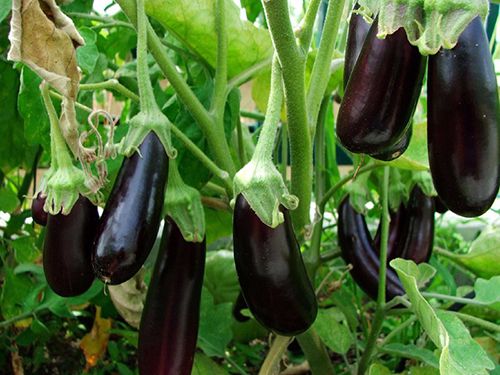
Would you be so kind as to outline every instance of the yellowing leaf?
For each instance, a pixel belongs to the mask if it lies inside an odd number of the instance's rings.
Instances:
[[[101,318],[101,308],[97,305],[94,323],[90,332],[83,337],[80,343],[80,347],[84,353],[86,360],[86,368],[88,369],[96,365],[99,359],[103,357],[106,351],[110,333],[109,332],[111,327],[112,321],[111,319],[107,319]]]

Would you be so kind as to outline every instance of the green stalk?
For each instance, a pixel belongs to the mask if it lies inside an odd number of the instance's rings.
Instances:
[[[225,0],[215,0],[215,24],[217,39],[217,51],[215,77],[214,91],[210,111],[214,116],[217,123],[221,123],[223,120],[224,109],[226,100],[227,76],[227,30],[226,23]]]
[[[500,333],[500,325],[496,324],[474,316],[458,312],[449,312],[455,315],[462,320],[485,329],[496,333]]]
[[[320,44],[316,58],[314,63],[306,99],[306,107],[308,110],[308,120],[312,136],[314,136],[316,121],[329,79],[330,73],[330,67],[333,55],[334,48],[339,26],[344,7],[345,0],[328,1],[329,2]]]
[[[287,178],[288,156],[288,128],[286,123],[282,123],[281,140],[281,172],[283,180],[286,184]]]
[[[330,375],[334,374],[334,369],[331,362],[325,347],[320,338],[313,328],[310,329],[296,337],[310,365],[311,371],[314,375]]]
[[[227,84],[227,92],[229,92],[236,87],[238,87],[249,80],[256,75],[266,69],[271,65],[272,61],[272,55],[267,58],[263,60],[258,62],[242,72],[230,79]]]
[[[242,110],[240,112],[241,117],[249,118],[252,119],[260,121],[264,121],[265,119],[265,115],[261,113],[254,112]]]
[[[291,161],[291,193],[297,196],[300,202],[298,208],[291,213],[295,228],[301,233],[310,221],[309,215],[312,187],[312,148],[311,139],[307,122],[307,117],[305,95],[305,57],[296,44],[289,14],[288,4],[287,0],[262,1],[270,31],[282,70],[284,85],[290,143]]]
[[[276,336],[273,342],[259,371],[258,375],[271,375],[276,374],[276,369],[279,365],[281,359],[291,340],[291,337],[281,336]]]
[[[440,294],[439,293],[425,292],[421,292],[422,296],[426,298],[433,298],[450,301],[463,304],[467,304],[481,306],[485,306],[486,304],[482,302],[477,301],[473,299],[453,296]]]
[[[299,31],[297,35],[299,42],[300,47],[301,47],[304,53],[307,53],[310,47],[313,34],[314,25],[316,20],[319,7],[321,4],[321,0],[311,0],[309,4],[305,15],[299,27]]]
[[[388,193],[389,187],[389,179],[390,169],[386,166],[384,169],[384,177],[381,195],[382,201],[382,216],[380,252],[380,257],[379,280],[377,302],[375,316],[364,352],[359,363],[358,371],[358,375],[364,375],[370,363],[373,352],[376,348],[376,341],[382,327],[385,316],[386,286],[387,254],[389,227],[390,218],[389,213]]]
[[[78,102],[75,102],[75,107],[80,109],[88,113],[92,113],[93,111],[93,109],[82,104]],[[62,101],[63,97],[62,95],[52,90],[49,90],[50,96],[58,100]]]
[[[117,79],[110,79],[104,82],[92,83],[80,84],[79,89],[82,90],[110,90],[115,91],[130,99],[134,101],[138,101],[140,100],[139,96],[121,84],[119,82]]]
[[[149,23],[148,24],[147,34],[148,38],[148,46],[159,67],[174,89],[181,102],[187,107],[194,119],[201,129],[207,139],[210,149],[218,164],[232,176],[234,176],[236,169],[231,157],[227,157],[230,153],[229,147],[224,137],[221,137],[216,131],[213,119],[177,70],[175,65],[166,52],[161,41]],[[136,3],[135,0],[118,0],[116,1],[133,24],[136,25],[137,21]]]
[[[248,161],[246,154],[244,145],[243,132],[241,120],[242,119],[238,118],[236,126],[237,136],[238,158],[239,158],[240,166],[241,166],[245,165]]]

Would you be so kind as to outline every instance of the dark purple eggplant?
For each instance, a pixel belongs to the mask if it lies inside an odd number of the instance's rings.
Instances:
[[[339,207],[338,238],[342,256],[346,263],[350,263],[353,267],[350,272],[352,277],[365,293],[373,299],[377,300],[380,262],[375,250],[373,244],[364,216],[356,211],[349,202],[349,197],[346,197],[341,203]],[[405,294],[404,290],[398,277],[394,270],[387,268],[386,277],[386,300],[390,300],[396,296]]]
[[[434,197],[435,211],[441,214],[443,214],[448,211],[448,208],[447,208],[439,197],[440,196],[436,196]]]
[[[303,261],[299,245],[296,239],[289,214],[285,208],[281,207],[285,222],[273,229],[263,223],[252,209],[241,193],[237,197],[234,210],[233,227],[234,255],[236,268],[241,288],[244,298],[255,318],[265,327],[281,335],[294,336],[308,329],[315,320],[317,313],[317,300]]]
[[[162,144],[156,135],[152,131],[146,137],[136,153],[130,157],[124,159],[100,221],[97,235],[95,239],[92,257],[92,265],[97,276],[108,284],[119,284],[128,280],[140,269],[150,252],[156,238],[161,219],[164,199],[164,194],[168,173],[168,159]]]
[[[340,106],[336,131],[341,142],[349,151],[357,153],[374,154],[384,153],[388,148],[400,140],[410,124],[420,94],[425,68],[425,58],[421,56],[417,48],[409,44],[405,31],[401,28],[384,39],[377,39],[378,23],[376,19],[370,28],[362,49],[354,67],[348,82],[343,100]]]
[[[233,306],[232,313],[236,321],[241,322],[245,322],[251,319],[248,316],[242,315],[241,310],[249,308],[245,300],[241,291],[240,291],[235,302]]]
[[[344,72],[344,90],[346,87],[348,81],[367,35],[371,25],[367,23],[361,15],[352,12],[349,24],[345,55]],[[356,3],[353,10],[357,10],[360,4]]]
[[[420,187],[415,186],[412,190],[406,211],[407,221],[408,219],[407,230],[405,237],[404,249],[402,256],[405,259],[412,260],[416,263],[428,262],[432,253],[434,236],[434,199],[424,194]]]
[[[32,213],[32,217],[34,222],[40,225],[45,226],[47,225],[48,215],[48,213],[44,211],[43,207],[45,203],[46,199],[44,196],[43,198],[40,192],[39,192],[35,198],[32,201],[31,209]]]
[[[409,145],[411,140],[412,132],[412,125],[410,125],[404,133],[401,139],[394,144],[390,146],[385,150],[383,152],[374,154],[370,154],[370,156],[376,159],[384,161],[390,161],[398,158],[405,152]]]
[[[187,375],[191,374],[196,346],[198,331],[201,293],[204,273],[206,249],[205,240],[201,243],[189,242],[185,241],[177,225],[172,220],[166,219],[159,251],[141,318],[138,346],[138,357],[140,374],[146,375]]]
[[[390,212],[390,220],[387,250],[387,262],[390,262],[391,260],[402,256],[406,237],[407,227],[407,215],[406,208],[402,202],[398,210]],[[379,225],[373,241],[375,253],[379,258],[380,251],[381,229],[381,221],[379,221]]]
[[[44,241],[43,256],[43,268],[48,284],[54,292],[63,297],[70,297],[84,293],[91,285],[94,279],[94,275],[91,264],[92,240],[96,232],[98,223],[98,209],[86,198],[81,196],[77,201],[68,215],[59,214],[48,216],[46,233]]]
[[[477,16],[467,27],[459,38],[456,46],[450,50],[440,50],[436,55],[429,57],[428,86],[428,147],[430,168],[435,188],[440,198],[448,209],[459,215],[467,217],[479,216],[490,208],[496,197],[499,187],[499,106],[496,76],[487,38],[481,19]]]

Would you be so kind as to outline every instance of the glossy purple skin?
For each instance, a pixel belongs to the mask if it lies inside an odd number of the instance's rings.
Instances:
[[[45,226],[47,225],[48,215],[48,213],[44,211],[43,207],[45,203],[46,198],[41,196],[41,193],[38,193],[36,197],[36,198],[33,199],[31,207],[32,215],[34,222],[40,225]]]
[[[346,88],[348,81],[367,35],[371,25],[365,21],[362,16],[355,13],[351,13],[351,18],[349,24],[345,55],[344,72],[344,89]],[[354,7],[354,11],[360,7],[357,2]]]
[[[336,130],[338,137],[345,148],[354,153],[375,154],[381,153],[401,139],[408,126],[415,110],[422,84],[425,68],[425,58],[421,56],[417,48],[409,44],[405,31],[401,29],[381,40],[376,37],[379,22],[375,21],[371,26],[360,54],[357,60],[346,88],[344,97],[340,106]]]
[[[168,219],[164,229],[160,249],[150,283],[146,300],[142,314],[139,332],[138,353],[140,375],[190,375],[192,368],[196,346],[198,331],[201,293],[203,282],[206,249],[205,240],[201,243],[186,242],[177,226]]]
[[[404,234],[405,238],[405,242],[402,257],[405,259],[412,260],[416,263],[428,262],[432,253],[434,236],[434,215],[435,211],[434,198],[425,195],[419,187],[415,186],[412,190],[406,211],[407,221],[407,229]]]
[[[349,202],[349,197],[346,197],[339,206],[338,240],[342,256],[346,263],[350,263],[353,267],[350,272],[353,279],[369,297],[375,300],[377,299],[380,262],[375,250],[365,219],[363,215],[355,211]],[[405,294],[398,276],[393,269],[387,267],[386,280],[386,301],[390,300],[396,296]]]
[[[387,262],[390,262],[391,260],[402,256],[404,246],[406,237],[407,225],[407,215],[406,208],[402,202],[396,212],[390,212],[390,219],[387,254]],[[378,258],[380,251],[381,222],[381,221],[380,220],[373,242],[375,251]]]
[[[497,87],[497,80],[486,34],[479,16],[471,22],[459,38],[457,45],[452,50],[442,50],[429,58],[428,79],[428,147],[430,168],[435,188],[441,200],[448,209],[461,216],[470,217],[479,216],[490,208],[497,194],[499,187],[499,107]]]
[[[91,285],[94,279],[94,275],[91,264],[92,240],[96,232],[98,223],[98,209],[86,198],[81,196],[77,201],[68,215],[49,215],[48,219],[43,251],[43,265],[45,276],[49,285],[54,292],[61,296],[66,297],[76,296],[85,292]]]
[[[409,145],[411,140],[412,132],[412,125],[410,125],[403,134],[402,138],[382,152],[381,153],[371,154],[369,155],[373,158],[384,161],[389,161],[394,160],[401,156],[405,152]]]
[[[265,327],[281,335],[293,336],[303,332],[309,328],[316,318],[318,308],[315,294],[304,265],[299,245],[296,239],[289,214],[286,209],[282,209],[285,222],[273,229],[263,223],[252,209],[241,193],[237,197],[234,210],[233,225],[233,236],[235,264],[243,296],[250,310],[256,319]]]
[[[92,258],[92,265],[97,276],[102,280],[110,284],[120,284],[131,278],[140,269],[150,252],[155,241],[160,223],[164,199],[164,194],[168,173],[168,158],[161,143],[156,135],[152,131],[146,137],[139,148],[141,157],[137,152],[129,158],[125,158],[117,177],[100,221],[98,231],[94,243]]]

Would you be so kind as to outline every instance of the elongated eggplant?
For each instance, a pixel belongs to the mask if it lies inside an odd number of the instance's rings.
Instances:
[[[293,336],[307,330],[314,321],[317,314],[317,300],[302,258],[299,245],[296,239],[288,211],[281,207],[285,222],[273,229],[264,224],[252,209],[241,193],[237,198],[234,211],[233,226],[234,255],[236,268],[243,296],[250,310],[258,321],[267,328],[281,335]]]
[[[398,158],[405,152],[409,145],[411,140],[412,132],[412,125],[410,125],[405,131],[401,139],[394,144],[390,146],[382,152],[373,154],[370,154],[370,156],[376,159],[384,161],[390,161]]]
[[[138,355],[140,374],[146,375],[187,375],[191,374],[195,351],[198,332],[201,292],[202,288],[205,262],[206,249],[205,242],[197,243],[185,241],[177,225],[168,218],[164,228],[160,248],[150,283],[146,300],[142,314],[139,332]]]
[[[344,260],[352,265],[351,276],[364,292],[373,299],[377,299],[379,279],[379,273],[380,263],[373,244],[364,216],[354,210],[349,201],[349,197],[346,197],[341,203],[339,207],[338,236],[339,245],[341,249],[341,253]],[[405,294],[398,276],[393,269],[387,267],[386,280],[386,300],[390,300],[396,296]]]
[[[101,218],[93,249],[92,264],[96,275],[102,280],[110,284],[119,284],[131,278],[140,268],[146,259],[155,241],[161,219],[164,198],[164,194],[168,173],[168,158],[162,145],[157,136],[152,132],[146,136],[138,151],[124,160]]]
[[[31,209],[33,221],[40,225],[45,226],[47,225],[48,215],[48,213],[44,211],[43,207],[45,203],[46,198],[41,196],[41,193],[38,193],[36,197],[34,198],[32,202]]]
[[[402,202],[398,210],[390,212],[390,220],[388,241],[387,254],[387,262],[390,262],[391,260],[402,256],[406,237],[407,227],[407,214],[405,206]],[[379,221],[379,225],[373,241],[375,253],[379,258],[380,251],[381,229],[381,221]]]
[[[413,261],[418,264],[429,260],[432,253],[434,236],[434,199],[424,194],[420,187],[416,186],[412,190],[408,203],[407,212],[407,221],[408,219],[407,229],[402,257]]]
[[[425,68],[425,58],[421,56],[417,48],[409,44],[404,29],[400,29],[382,40],[377,38],[378,23],[376,19],[369,31],[362,49],[354,67],[346,88],[344,97],[339,110],[336,132],[342,144],[349,150],[356,153],[375,154],[382,153],[401,139],[409,125],[415,109],[421,89]]]
[[[86,198],[81,196],[77,201],[68,215],[59,214],[48,216],[46,234],[44,241],[43,256],[43,268],[48,284],[55,293],[64,297],[76,296],[86,291],[91,285],[94,279],[94,275],[91,264],[92,240],[96,232],[98,223],[98,209]]]
[[[345,55],[344,72],[343,80],[344,78],[344,89],[345,89],[357,59],[360,53],[371,25],[367,23],[361,15],[352,12],[349,25]],[[354,11],[359,8],[359,4],[357,2],[354,7]]]
[[[490,52],[487,37],[481,20],[478,16],[467,27],[459,38],[456,46],[450,50],[442,50],[429,58],[428,85],[428,147],[430,168],[435,188],[440,198],[448,209],[459,215],[470,217],[479,216],[490,208],[497,194],[499,187],[499,107],[496,75]]]

